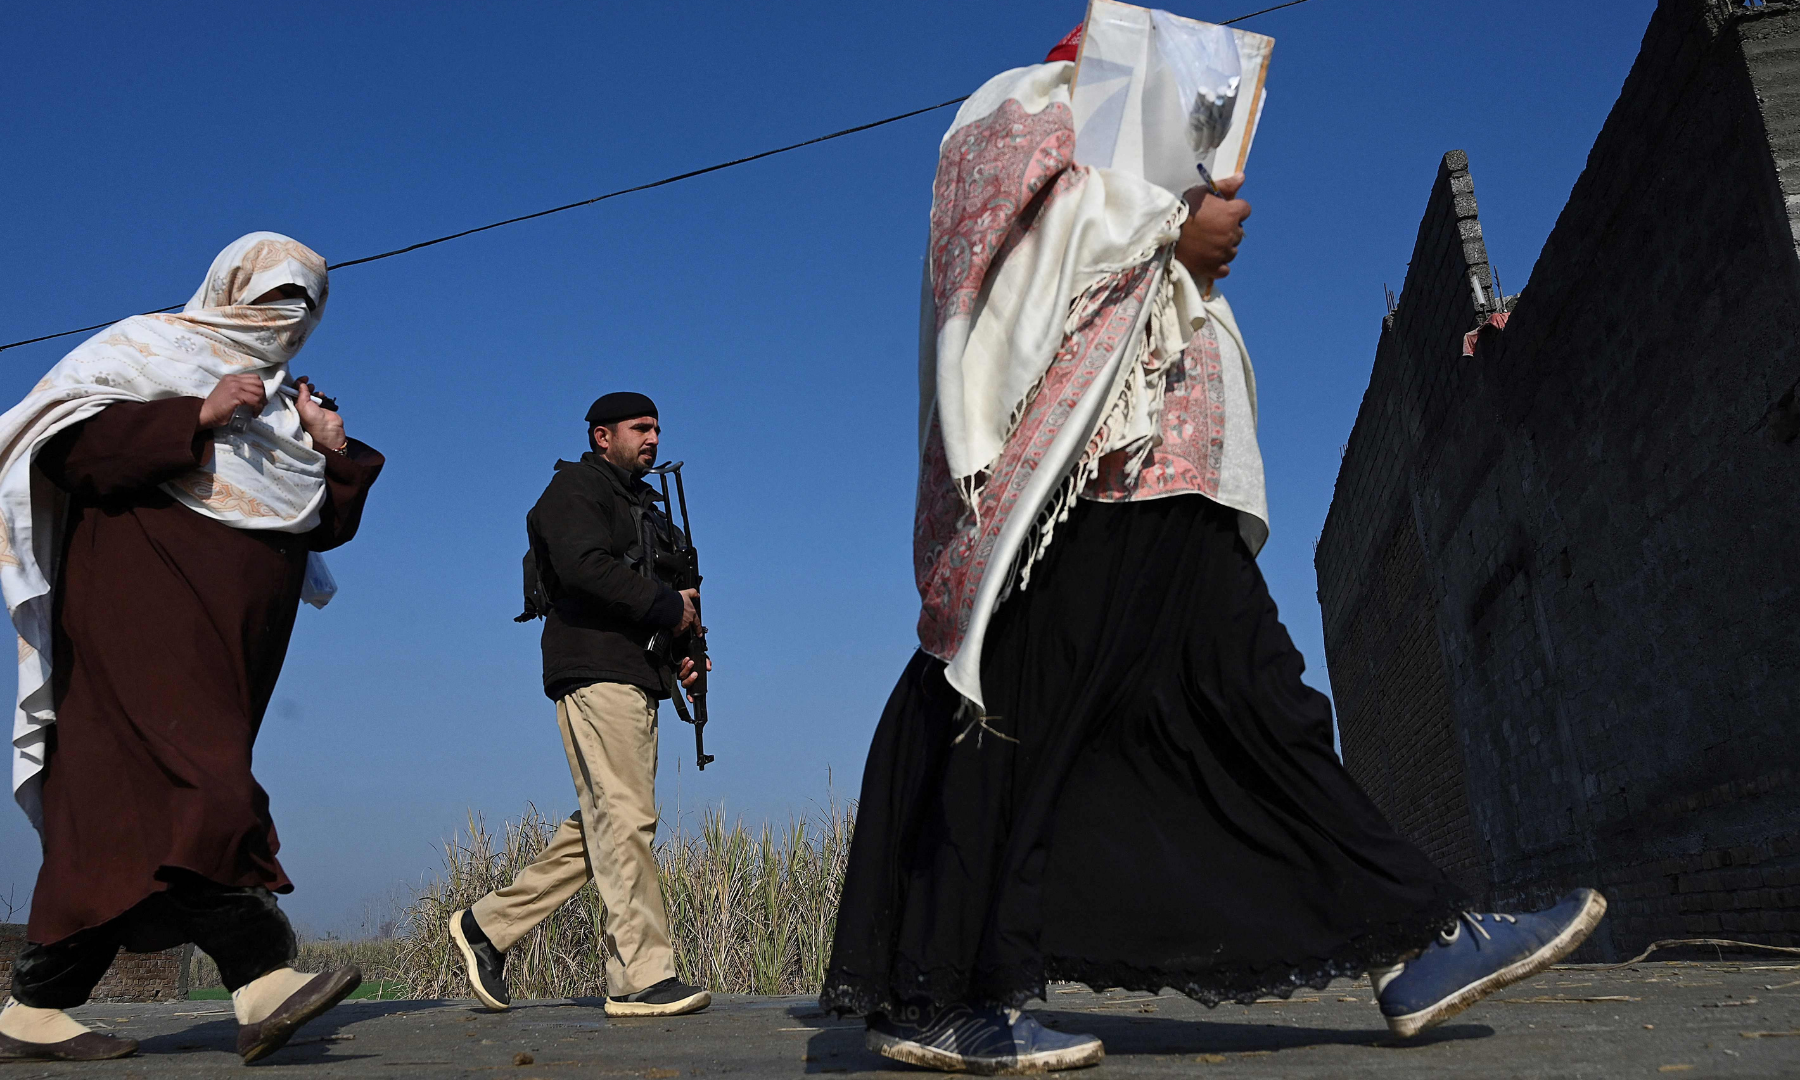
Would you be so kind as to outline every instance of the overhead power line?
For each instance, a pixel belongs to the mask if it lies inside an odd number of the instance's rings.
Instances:
[[[624,195],[652,189],[874,128],[940,109],[966,100],[966,96],[759,153],[614,191],[598,196],[464,230],[377,254],[331,264],[326,269],[335,270],[389,258],[489,230],[594,204]],[[0,351],[24,345],[103,328],[119,320],[115,319],[89,326],[0,345]],[[165,312],[179,309],[183,304],[173,304],[154,311]]]
[[[334,270],[378,261],[501,227],[591,205],[621,196],[664,186],[865,131],[965,102],[969,94],[953,99],[747,156],[609,192],[598,196],[456,232],[384,252],[331,264],[326,269]],[[120,320],[113,320],[0,345],[0,352],[17,347],[104,328]],[[1304,3],[1309,0],[1288,0],[1282,3],[1224,21],[1217,25],[1230,25],[1265,14]],[[179,303],[156,309],[152,313],[174,311],[184,306]]]
[[[330,265],[327,269],[334,270],[388,258],[488,230],[593,204],[620,196],[663,186],[885,125],[962,102],[967,99],[966,95],[948,101],[755,154],[611,192],[595,197],[461,231],[386,252]]]

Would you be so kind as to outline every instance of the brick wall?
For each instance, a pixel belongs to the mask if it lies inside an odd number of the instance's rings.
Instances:
[[[1466,159],[1448,154],[1430,196],[1402,296],[1384,326],[1370,385],[1348,446],[1316,561],[1327,648],[1348,765],[1402,829],[1491,905],[1534,905],[1577,883],[1600,885],[1614,905],[1589,955],[1624,956],[1657,938],[1715,934],[1776,944],[1800,944],[1799,745],[1793,737],[1800,700],[1800,550],[1793,525],[1799,501],[1800,264],[1788,200],[1800,207],[1800,4],[1778,0],[1748,11],[1713,0],[1664,0],[1651,20],[1639,58],[1503,332],[1486,334],[1474,357],[1461,356],[1461,339],[1494,305]]]
[[[1456,740],[1449,687],[1435,628],[1435,604],[1425,576],[1424,557],[1413,522],[1407,514],[1396,525],[1373,575],[1364,606],[1331,662],[1355,668],[1357,691],[1351,699],[1339,694],[1343,759],[1392,822],[1472,894],[1484,889],[1488,873],[1486,855],[1472,829],[1461,745]]]
[[[191,945],[161,952],[144,954],[120,953],[93,994],[92,1001],[111,1003],[186,1000],[188,992],[188,970],[192,952]],[[13,959],[25,941],[25,926],[21,924],[0,924],[0,997],[11,990]]]
[[[1413,502],[1415,449],[1427,432],[1441,429],[1458,373],[1436,345],[1450,344],[1460,351],[1461,335],[1499,307],[1480,230],[1473,184],[1464,153],[1446,154],[1427,202],[1404,290],[1397,309],[1384,320],[1374,373],[1350,439],[1317,556],[1328,655],[1346,764],[1393,823],[1474,895],[1486,893],[1491,870],[1486,846],[1473,827],[1463,748],[1456,725],[1453,690],[1438,632],[1440,587],[1426,553]]]

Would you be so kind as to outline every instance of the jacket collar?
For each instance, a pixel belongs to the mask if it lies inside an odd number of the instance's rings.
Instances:
[[[557,470],[579,464],[589,467],[608,479],[620,492],[629,498],[640,499],[647,493],[660,502],[660,494],[640,477],[635,477],[597,452],[589,450],[576,462],[558,461]]]

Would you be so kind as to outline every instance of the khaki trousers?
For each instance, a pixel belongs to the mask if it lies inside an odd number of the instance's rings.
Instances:
[[[594,683],[571,692],[557,703],[557,716],[576,789],[579,810],[559,826],[541,855],[521,871],[511,885],[482,897],[470,910],[495,948],[505,951],[593,879],[606,909],[607,993],[613,997],[634,993],[675,975],[669,925],[652,850],[658,819],[654,790],[657,761],[657,700],[638,687],[619,683]]]

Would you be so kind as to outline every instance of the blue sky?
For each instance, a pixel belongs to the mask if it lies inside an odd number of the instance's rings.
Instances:
[[[302,926],[353,932],[369,904],[433,872],[439,843],[476,811],[495,823],[533,802],[550,814],[574,808],[551,705],[540,692],[536,629],[514,625],[524,517],[558,457],[579,454],[584,406],[601,391],[637,388],[660,402],[669,456],[686,459],[715,657],[708,772],[693,772],[691,733],[665,710],[660,799],[690,829],[701,806],[777,821],[857,791],[869,732],[916,639],[909,552],[914,455],[916,300],[932,172],[948,110],[740,168],[337,273],[325,322],[294,366],[341,400],[349,430],[389,456],[357,541],[331,558],[342,593],[325,613],[304,609],[256,758],[299,890],[284,903]],[[218,249],[247,230],[281,230],[337,262],[765,149],[968,93],[996,71],[1036,60],[1082,16],[1079,0],[915,0],[903,5],[324,3],[232,18],[205,4],[12,4],[0,12],[9,61],[1,69],[0,341],[32,336],[185,300]],[[1313,0],[1244,24],[1276,38],[1269,102],[1243,191],[1256,207],[1236,271],[1226,284],[1256,364],[1274,536],[1259,560],[1317,685],[1327,690],[1311,555],[1371,364],[1387,283],[1398,291],[1440,155],[1468,150],[1489,249],[1509,293],[1522,288],[1638,48],[1652,1],[1471,3],[1464,0]],[[17,811],[0,812],[0,897],[27,898],[37,869],[37,838]],[[0,400],[16,401],[77,338],[0,353]],[[1263,6],[1256,0],[1175,3],[1179,14],[1223,20]]]

